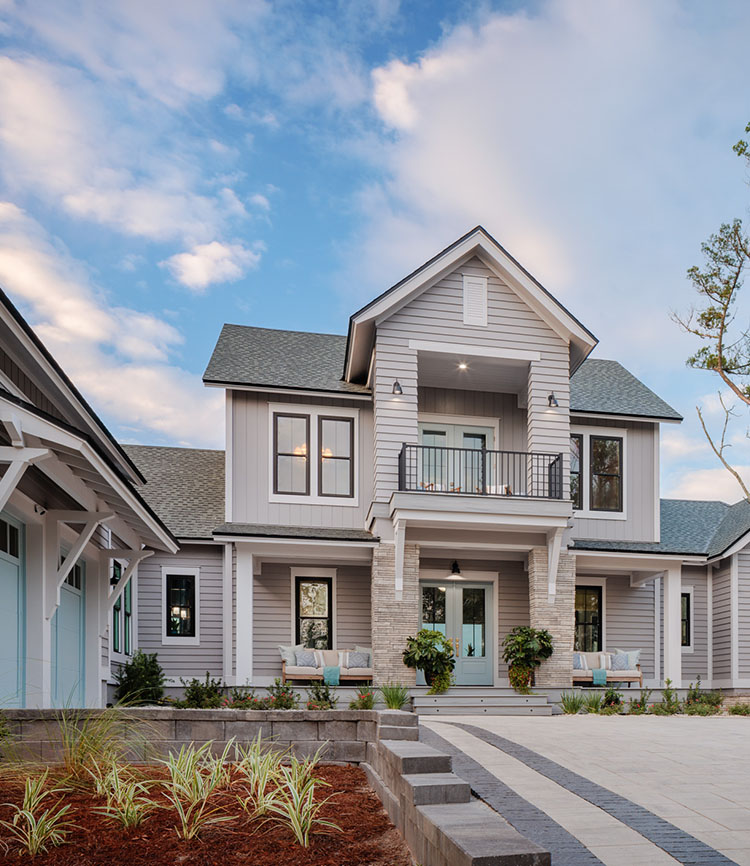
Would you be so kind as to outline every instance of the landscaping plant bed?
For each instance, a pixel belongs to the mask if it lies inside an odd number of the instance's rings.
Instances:
[[[242,781],[234,776],[231,786],[212,795],[211,807],[217,809],[216,816],[233,816],[229,822],[205,826],[199,837],[189,841],[179,838],[176,830],[177,814],[156,785],[149,796],[163,808],[154,809],[142,824],[129,830],[95,811],[107,802],[90,789],[77,789],[50,796],[45,802],[45,808],[60,802],[72,806],[66,816],[73,824],[62,845],[38,854],[32,859],[24,852],[19,858],[18,845],[5,828],[0,828],[0,839],[10,846],[6,853],[0,850],[0,864],[32,862],[37,866],[109,866],[116,863],[131,866],[210,866],[234,866],[403,866],[411,866],[413,861],[401,836],[390,822],[379,800],[367,784],[364,771],[352,766],[316,765],[315,776],[331,786],[316,786],[315,800],[331,798],[321,809],[320,817],[338,824],[341,830],[322,828],[313,831],[307,849],[298,844],[289,828],[272,817],[250,817],[238,806],[237,795],[244,793]],[[24,794],[24,776],[10,773],[0,777],[0,820],[12,821],[13,810],[7,803],[21,804]],[[167,779],[164,765],[139,767],[139,775],[154,780]],[[61,770],[49,772],[48,787],[71,785]]]

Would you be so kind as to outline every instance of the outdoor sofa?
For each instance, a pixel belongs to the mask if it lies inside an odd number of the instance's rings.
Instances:
[[[297,655],[305,648],[278,646],[282,659],[282,683],[291,680],[323,680],[325,667],[339,667],[339,681],[373,681],[372,655],[371,649],[358,647],[350,650],[307,650],[308,654],[314,654],[316,665],[299,665]],[[349,666],[350,662],[361,662],[365,655],[368,665]]]
[[[572,683],[592,684],[594,679],[593,670],[598,669],[606,670],[606,683],[617,682],[638,683],[642,689],[643,683],[643,676],[638,660],[641,650],[629,651],[616,650],[612,652],[574,652],[574,668],[572,672]]]

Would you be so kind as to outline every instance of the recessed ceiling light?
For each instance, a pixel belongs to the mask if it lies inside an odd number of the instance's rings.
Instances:
[[[460,370],[464,370],[468,369],[468,364],[465,362],[461,362],[457,365]]]

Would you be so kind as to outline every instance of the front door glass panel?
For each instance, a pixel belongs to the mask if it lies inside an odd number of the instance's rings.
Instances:
[[[486,625],[486,607],[485,603],[486,595],[485,588],[461,588],[462,596],[462,610],[461,639],[459,649],[460,655],[465,658],[484,658],[486,653],[485,645]]]
[[[432,586],[422,586],[422,628],[439,632],[446,636],[446,591],[445,587]]]

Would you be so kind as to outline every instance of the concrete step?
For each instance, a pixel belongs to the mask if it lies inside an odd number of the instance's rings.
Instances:
[[[410,727],[418,725],[418,720],[414,713],[400,710],[384,710],[379,712],[379,724],[389,726]]]
[[[425,773],[421,774],[408,774],[401,777],[411,802],[415,805],[468,803],[471,798],[471,792],[470,785],[452,773]]]
[[[548,704],[547,695],[520,695],[516,694],[504,695],[493,694],[483,695],[467,695],[448,693],[447,694],[428,696],[415,696],[414,701],[415,708],[433,705],[438,706],[463,706],[469,704],[473,706],[485,705],[490,706],[516,706],[520,705],[535,706],[544,706]]]
[[[381,740],[378,744],[378,748],[385,763],[391,766],[402,775],[445,773],[451,773],[451,757],[423,743],[399,740]]]
[[[394,726],[381,724],[377,729],[379,739],[391,740],[418,741],[419,737],[419,732],[418,727]]]
[[[495,706],[479,705],[473,706],[467,702],[460,706],[428,706],[414,709],[421,716],[441,715],[446,716],[471,715],[523,716],[553,716],[553,707],[549,705],[535,706]]]

